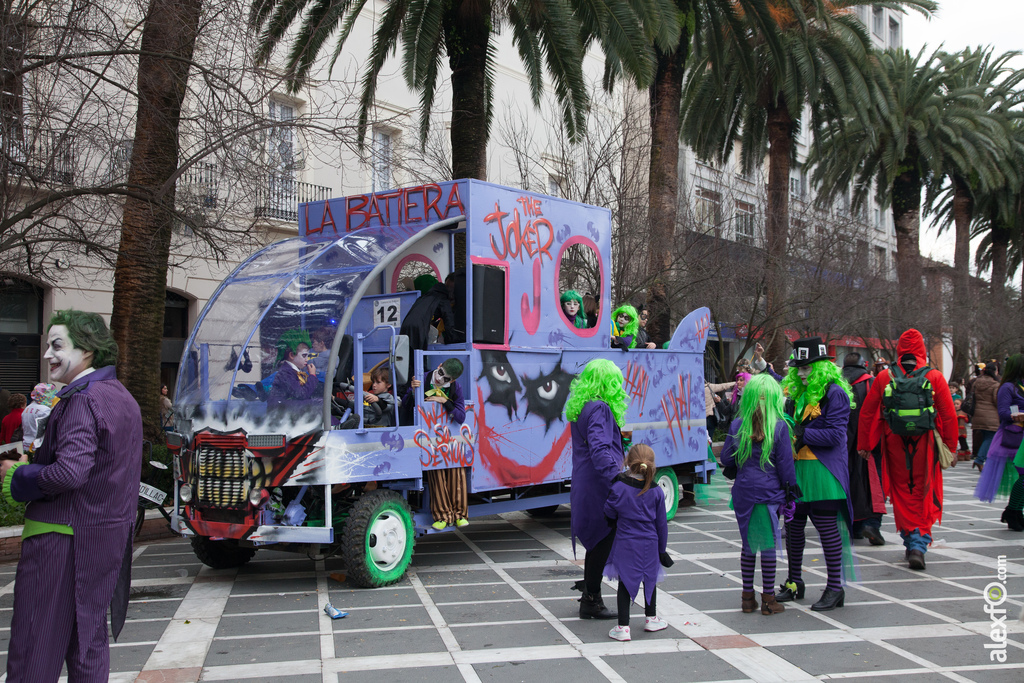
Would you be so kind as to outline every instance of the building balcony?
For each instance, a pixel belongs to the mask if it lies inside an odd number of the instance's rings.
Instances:
[[[331,188],[298,181],[288,175],[272,175],[267,186],[258,188],[256,193],[255,218],[266,218],[290,222],[298,222],[298,203],[325,200],[330,198]]]
[[[22,178],[28,183],[39,184],[53,184],[72,185],[75,179],[76,138],[67,131],[28,126],[21,124],[9,124],[0,128],[2,155],[0,159],[0,167],[6,174]]]

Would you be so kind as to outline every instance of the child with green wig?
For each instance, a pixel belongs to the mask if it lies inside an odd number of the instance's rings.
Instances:
[[[779,543],[780,529],[779,516],[799,495],[796,479],[789,428],[784,418],[785,401],[779,383],[767,374],[754,376],[747,385],[739,403],[738,417],[731,423],[721,454],[725,477],[736,479],[732,489],[732,504],[742,540],[740,557],[742,581],[741,608],[744,613],[754,612],[758,608],[753,586],[756,556],[761,554],[762,590],[761,614],[770,615],[784,611],[784,607],[776,601],[774,586],[776,567],[776,549]]]
[[[317,378],[315,365],[309,361],[311,344],[309,332],[299,329],[290,329],[282,333],[277,343],[277,370],[267,400],[268,409],[299,401],[312,401],[319,396],[319,384]]]
[[[845,605],[844,574],[851,577],[853,569],[849,527],[852,522],[852,510],[849,498],[849,473],[847,443],[847,430],[853,404],[853,392],[820,337],[795,340],[789,371],[781,384],[793,406],[792,424],[793,448],[797,481],[802,493],[802,502],[798,504],[792,520],[787,522],[786,535],[789,575],[777,599],[782,602],[803,598],[802,560],[805,543],[805,528],[808,518],[818,531],[826,563],[828,578],[823,596],[810,608],[815,611],[828,611]]]
[[[622,304],[613,311],[612,320],[611,347],[626,350],[635,348],[639,325],[639,317],[636,309],[632,305]]]
[[[567,290],[561,294],[560,299],[562,310],[568,320],[572,321],[575,328],[580,329],[584,329],[588,327],[586,315],[583,310],[583,298],[576,290]]]

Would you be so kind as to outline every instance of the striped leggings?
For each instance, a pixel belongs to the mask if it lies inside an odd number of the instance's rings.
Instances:
[[[761,560],[762,584],[762,592],[766,594],[774,594],[774,586],[776,574],[776,550],[760,550]],[[753,592],[753,585],[755,569],[756,555],[741,550],[741,572],[743,584],[743,591]]]
[[[805,529],[808,516],[818,532],[824,553],[827,567],[827,588],[834,590],[841,589],[842,542],[838,526],[837,511],[822,509],[812,509],[808,504],[798,504],[792,521],[787,523],[786,545],[788,556],[790,581],[802,582],[802,560],[806,542]]]

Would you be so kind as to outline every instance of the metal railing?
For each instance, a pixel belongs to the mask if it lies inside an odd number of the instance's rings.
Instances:
[[[4,173],[23,177],[33,182],[45,182],[69,185],[73,183],[75,174],[75,137],[66,131],[30,126],[22,124],[0,126],[0,139],[2,150],[0,165]]]
[[[212,162],[199,162],[187,168],[178,181],[178,195],[179,199],[204,209],[214,209],[218,207],[219,201],[219,184],[220,176],[218,164]]]
[[[257,188],[255,210],[255,218],[268,218],[292,222],[298,221],[298,203],[323,200],[330,198],[331,188],[297,181],[289,174],[271,174],[266,187]]]

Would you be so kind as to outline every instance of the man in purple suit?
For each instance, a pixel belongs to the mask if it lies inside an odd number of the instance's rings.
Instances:
[[[117,347],[100,315],[71,310],[58,311],[49,322],[47,354],[51,381],[67,384],[58,394],[34,463],[5,461],[0,467],[3,495],[10,503],[27,502],[21,554],[16,576],[13,617],[7,664],[7,682],[57,682],[64,662],[71,682],[108,681],[109,659],[106,612],[111,610],[111,629],[116,639],[124,622],[128,601],[133,529],[141,469],[142,423],[139,406],[116,377]]]

